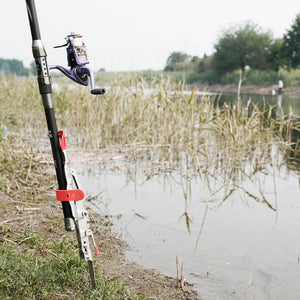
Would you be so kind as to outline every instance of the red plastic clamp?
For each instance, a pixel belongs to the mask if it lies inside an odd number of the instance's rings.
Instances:
[[[58,135],[60,140],[60,144],[61,150],[66,150],[67,148],[65,136],[64,131],[60,130],[62,131],[58,131]]]
[[[72,190],[61,190],[57,189],[56,192],[57,201],[76,201],[83,200],[85,196],[84,192],[83,191],[78,189]]]

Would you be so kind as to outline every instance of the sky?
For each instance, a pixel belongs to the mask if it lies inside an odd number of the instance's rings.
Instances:
[[[300,4],[299,0],[276,1],[272,0],[249,0],[245,1],[237,0],[135,0],[35,0],[42,39],[47,53],[49,65],[58,64],[66,67],[67,63],[65,48],[53,49],[53,46],[64,44],[66,36],[71,32],[82,34],[86,45],[91,69],[96,70],[104,68],[108,71],[128,71],[152,69],[157,70],[163,69],[170,54],[174,51],[178,51],[201,57],[205,54],[209,55],[214,52],[214,45],[222,31],[230,26],[250,21],[258,25],[264,30],[271,30],[276,38],[282,37],[291,26],[296,16],[300,11]],[[1,43],[0,58],[15,58],[23,61],[27,68],[33,60],[31,49],[31,36],[25,0],[14,0],[6,1],[2,0],[0,12]]]

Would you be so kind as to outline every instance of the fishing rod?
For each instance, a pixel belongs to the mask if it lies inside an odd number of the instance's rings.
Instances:
[[[58,131],[56,121],[53,104],[51,79],[50,76],[50,69],[57,69],[69,78],[79,84],[87,86],[90,78],[91,93],[95,95],[101,95],[105,93],[105,89],[95,87],[93,72],[86,66],[89,62],[87,56],[85,45],[80,34],[72,33],[67,36],[65,44],[57,47],[66,47],[67,53],[67,57],[69,69],[56,65],[48,67],[47,56],[41,37],[35,4],[35,0],[26,0],[27,10],[32,38],[32,50],[37,72],[37,78],[39,89],[44,107],[48,130],[58,185],[56,192],[56,199],[61,202],[64,216],[65,228],[68,231],[76,231],[79,248],[80,257],[88,262],[92,286],[94,288],[96,284],[90,240],[91,240],[97,255],[99,255],[98,249],[95,243],[94,237],[89,224],[89,215],[83,204],[85,199],[85,195],[81,188],[75,171],[70,168],[67,153],[67,147],[64,131]]]

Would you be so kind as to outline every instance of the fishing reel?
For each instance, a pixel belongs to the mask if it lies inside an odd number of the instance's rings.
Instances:
[[[89,77],[90,79],[91,89],[91,93],[95,95],[100,95],[105,94],[105,88],[96,88],[94,78],[93,72],[86,66],[89,62],[87,56],[86,48],[81,35],[71,32],[66,38],[67,43],[59,46],[55,46],[54,48],[66,47],[67,53],[68,66],[71,68],[67,69],[63,67],[58,65],[54,65],[49,67],[51,69],[57,69],[70,79],[74,81],[79,84],[87,86],[89,82]]]

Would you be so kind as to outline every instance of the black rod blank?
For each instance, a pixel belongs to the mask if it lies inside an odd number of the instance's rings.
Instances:
[[[26,0],[27,9],[31,32],[32,38],[32,50],[37,70],[37,76],[39,88],[43,103],[48,128],[48,132],[51,145],[58,185],[60,190],[66,190],[67,184],[64,169],[64,163],[61,150],[53,104],[52,95],[52,89],[48,65],[47,64],[47,55],[42,42],[35,4],[34,0]],[[65,200],[62,204],[63,212],[65,220],[65,228],[69,231],[75,229],[70,203]]]

